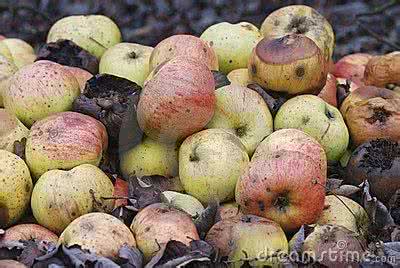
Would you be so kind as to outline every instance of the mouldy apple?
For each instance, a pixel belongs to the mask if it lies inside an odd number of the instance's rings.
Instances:
[[[6,229],[4,236],[2,236],[0,240],[2,241],[35,240],[52,242],[52,243],[56,244],[58,240],[58,236],[49,230],[44,227],[37,224],[19,224]]]
[[[387,203],[390,199],[400,187],[400,144],[394,141],[383,139],[378,139],[363,143],[352,154],[346,168],[346,182],[357,186],[367,180],[370,184],[370,191],[372,195],[377,197],[381,201]]]
[[[357,53],[353,54],[347,55],[337,61],[334,66],[333,75],[339,78],[342,78],[350,80],[360,86],[364,85],[364,74],[366,66],[369,61],[373,56],[369,54],[363,53]]]
[[[87,71],[83,69],[77,67],[65,66],[63,67],[73,74],[79,84],[80,92],[83,93],[85,88],[86,82],[93,77],[93,75]]]
[[[227,22],[220,22],[222,23],[215,24],[209,27],[201,34],[200,38],[208,42],[208,43],[215,51],[218,57],[218,60],[220,71],[226,74],[235,69],[246,67],[252,50],[262,37],[262,36],[258,28],[252,24],[247,22],[240,22],[236,24],[232,24]]]
[[[188,57],[193,59],[194,61],[201,62],[206,65],[211,70],[218,70],[219,68],[217,55],[212,47],[209,46],[208,43],[199,38],[195,36],[189,35],[184,35],[174,35],[167,38],[163,40],[156,46],[151,54],[150,59],[150,70],[154,70],[163,63],[178,56]]]
[[[105,213],[94,212],[86,214],[74,220],[61,234],[58,242],[67,246],[78,245],[83,249],[104,257],[117,257],[120,249],[124,245],[132,247],[136,247],[136,242],[134,236],[126,225],[117,218]]]
[[[335,107],[337,107],[338,106],[337,101],[337,81],[336,77],[329,73],[328,72],[326,83],[318,95],[318,97],[319,97],[329,104]]]
[[[91,117],[79,113],[71,112],[64,112],[52,115],[35,123],[32,127],[28,136],[26,146],[26,161],[32,173],[33,179],[38,179],[41,175],[50,170],[55,169],[70,169],[81,164],[89,164],[98,165],[102,157],[103,153],[107,148],[108,140],[106,129],[102,123]]]
[[[271,219],[278,223],[285,231],[294,231],[302,225],[307,224],[314,223],[321,214],[324,206],[325,190],[327,171],[327,165],[321,161],[317,161],[303,153],[294,151],[281,150],[274,153],[274,155],[252,160],[249,166],[238,181],[236,188],[236,201],[240,206],[241,211],[245,214],[251,214]]]
[[[174,177],[178,175],[178,147],[174,144],[166,144],[155,141],[148,137],[144,137],[141,143],[140,143],[128,151],[124,152],[121,156],[120,163],[120,168],[124,177],[127,178],[132,175],[138,176],[138,177],[154,175],[160,175],[169,178]]]
[[[365,68],[364,79],[365,84],[380,87],[384,87],[388,84],[400,84],[400,52],[396,51],[385,55],[379,56],[374,57],[368,61]]]
[[[330,62],[335,44],[335,36],[331,25],[324,17],[313,8],[303,5],[291,5],[279,9],[271,13],[263,22],[261,28],[261,32],[265,38],[279,38],[292,33],[305,35],[313,41],[320,49],[326,61]]]
[[[255,47],[249,60],[248,69],[250,79],[264,87],[274,91],[286,92],[291,95],[309,93],[318,94],[325,84],[328,71],[328,65],[317,45],[309,38],[303,35],[297,34],[293,34],[274,39],[263,38]]]
[[[400,118],[400,95],[388,89],[369,86],[362,86],[351,92],[342,104],[340,110],[348,126],[352,141],[357,146],[365,142],[379,138],[387,138],[396,141],[400,140],[400,129],[398,125]]]
[[[150,55],[152,54],[153,48],[151,47],[133,43],[120,43],[108,49],[101,58],[99,66],[99,73],[106,73],[125,78],[134,82],[143,87],[144,82],[149,74],[150,70],[149,65]]]
[[[220,221],[229,219],[238,218],[244,215],[240,212],[240,210],[239,205],[235,202],[227,202],[229,203],[224,203],[218,206],[217,219],[216,221]]]
[[[188,58],[180,57],[175,57],[158,68],[151,79],[145,85],[141,94],[137,109],[137,117],[140,128],[151,138],[155,140],[167,143],[173,143],[203,129],[213,116],[215,105],[215,83],[212,73],[205,64]]]
[[[12,38],[7,38],[3,40],[0,40],[0,53],[1,55],[2,51],[1,47],[5,47],[9,51],[10,59],[16,65],[18,69],[22,68],[24,66],[31,64],[35,61],[36,57],[36,55],[33,48],[29,44],[24,41],[20,39]],[[8,53],[4,54],[7,56]]]
[[[117,25],[109,18],[102,15],[86,15],[84,16],[81,15],[77,16],[71,16],[65,17],[57,21],[50,29],[47,38],[47,43],[54,42],[63,39],[71,40],[72,41],[98,58],[100,58],[106,50],[116,44],[121,42],[121,33]]]
[[[279,257],[288,253],[288,241],[281,227],[276,223],[267,219],[251,215],[244,215],[239,218],[223,220],[216,223],[207,234],[205,240],[217,249],[220,257],[228,257],[228,261],[233,261],[231,267],[241,267],[247,260],[250,267],[258,267],[271,266],[275,267],[280,261]],[[256,258],[259,260],[254,260]]]
[[[321,225],[326,224],[331,224],[343,226],[352,231],[366,237],[368,229],[369,221],[368,215],[362,206],[356,202],[344,196],[334,195],[328,195],[325,199],[325,206],[323,211],[316,223]]]
[[[193,218],[195,218],[199,216],[204,210],[204,208],[200,201],[199,201],[195,198],[189,195],[176,192],[172,191],[164,191],[161,195],[161,200],[165,203],[167,203],[174,207],[183,211],[187,213]]]
[[[186,192],[195,197],[204,204],[214,201],[224,202],[232,200],[234,196],[235,185],[240,176],[249,163],[249,157],[244,146],[236,136],[222,129],[208,129],[197,133],[189,137],[182,143],[179,153],[179,177]]]
[[[146,207],[136,215],[130,227],[136,239],[138,249],[143,253],[145,261],[148,262],[159,250],[161,245],[166,243],[171,240],[179,241],[187,245],[193,240],[198,240],[199,238],[196,228],[189,214],[176,209],[167,204],[161,203],[156,203]]]
[[[10,79],[10,86],[5,88],[3,95],[4,106],[11,112],[15,114],[26,126],[30,127],[35,122],[57,112],[67,111],[71,109],[73,102],[80,94],[79,84],[73,74],[66,70],[63,65],[48,61],[39,61],[22,68]]]
[[[256,149],[256,150],[251,159],[253,162],[257,159],[263,159],[270,158],[275,156],[277,152],[281,151],[292,152],[299,152],[313,159],[314,161],[322,166],[326,166],[327,161],[325,152],[322,146],[313,138],[309,135],[302,131],[297,129],[282,129],[276,131],[263,140]]]
[[[268,107],[262,97],[256,92],[246,87],[235,85],[229,85],[216,89],[216,105],[214,115],[210,122],[207,124],[207,128],[219,128],[227,130],[238,137],[245,147],[248,154],[251,156],[258,145],[262,140],[273,132],[273,119]]]
[[[29,202],[33,186],[31,177],[27,166],[23,160],[17,156],[5,150],[0,150],[0,228],[5,228],[17,222],[24,214],[29,205]]]
[[[23,138],[27,138],[29,131],[14,115],[9,113],[6,109],[0,109],[0,123],[1,127],[0,130],[0,150],[6,150],[10,152],[14,152],[14,142],[19,141]]]
[[[227,76],[228,80],[232,83],[230,84],[234,84],[242,86],[247,87],[247,85],[252,83],[252,82],[249,77],[248,70],[247,68],[239,68],[241,69],[236,69],[231,71]]]
[[[100,197],[112,197],[114,188],[112,183],[106,174],[97,167],[89,164],[83,164],[68,171],[58,170],[51,170],[43,174],[36,183],[32,193],[31,206],[33,214],[39,224],[58,234],[60,234],[72,221],[80,216],[94,211],[100,209],[109,212],[113,209],[113,200],[104,200]]]
[[[4,56],[0,54],[0,107],[4,107],[3,95],[5,90],[9,87],[11,78],[18,70],[18,69],[12,61],[8,59]]]
[[[278,111],[275,117],[274,123],[275,129],[294,128],[302,130],[317,140],[323,147],[326,153],[328,161],[338,161],[346,150],[349,142],[349,132],[341,114],[338,109],[330,105],[317,96],[311,95],[300,95],[285,102]]]

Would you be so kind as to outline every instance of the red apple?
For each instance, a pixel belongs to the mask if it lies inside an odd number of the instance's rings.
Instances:
[[[35,239],[45,241],[52,242],[56,244],[58,240],[58,236],[49,230],[42,226],[37,224],[20,224],[9,228],[6,230],[4,235],[0,240],[1,241],[9,241],[28,240]]]
[[[6,39],[6,37],[2,35],[0,35],[0,41],[4,39]]]
[[[81,93],[83,93],[86,83],[89,79],[93,77],[93,75],[87,71],[83,69],[77,67],[65,66],[64,66],[68,71],[74,75],[80,87]]]
[[[336,107],[337,107],[337,87],[336,89],[337,84],[337,80],[335,76],[329,73],[328,72],[327,79],[325,85],[318,95],[321,98],[328,103]]]
[[[257,159],[253,160],[238,182],[236,189],[236,200],[244,214],[251,214],[271,219],[279,224],[286,231],[294,231],[302,225],[313,223],[318,219],[322,212],[324,207],[326,176],[327,178],[327,167],[326,162],[322,165],[310,157],[302,153],[298,152],[281,150],[276,152],[271,156],[267,156],[266,159]]]
[[[359,86],[364,85],[363,79],[364,77],[364,73],[366,66],[368,62],[373,56],[369,54],[363,53],[354,53],[356,54],[351,54],[343,57],[336,63],[333,71],[333,75],[339,78],[343,78],[351,80]]]
[[[177,57],[165,63],[155,70],[153,77],[145,83],[137,109],[137,116],[140,128],[153,140],[168,142],[175,142],[203,129],[212,117],[214,112],[216,99],[215,94],[215,83],[212,73],[204,63],[184,57]]]

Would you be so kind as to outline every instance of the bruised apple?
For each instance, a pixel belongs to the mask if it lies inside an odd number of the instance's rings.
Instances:
[[[93,212],[84,215],[76,219],[64,230],[59,239],[59,243],[67,246],[78,245],[83,249],[104,257],[117,257],[122,246],[126,245],[132,247],[136,247],[136,242],[134,236],[126,225],[116,217],[105,213]]]
[[[364,74],[366,66],[369,61],[373,56],[369,54],[365,53],[357,53],[353,54],[347,55],[337,61],[334,66],[333,75],[339,78],[342,78],[350,80],[360,86],[364,85]]]
[[[14,142],[19,141],[24,138],[28,136],[29,131],[18,119],[15,115],[11,114],[5,109],[0,109],[0,125],[2,126],[0,129],[0,150],[6,150],[10,152],[14,152]]]
[[[260,41],[254,49],[250,58],[248,66],[249,78],[263,87],[274,91],[285,92],[292,95],[310,93],[318,94],[324,86],[326,82],[328,70],[328,64],[317,45],[310,39],[304,35],[296,34],[291,34],[275,39],[265,38]]]
[[[137,109],[137,117],[140,128],[151,138],[155,140],[167,143],[173,143],[203,129],[213,116],[216,101],[215,94],[215,84],[212,72],[208,68],[204,63],[183,57],[177,57],[162,65],[158,68],[151,79],[146,82],[140,97]]]
[[[400,129],[398,125],[400,120],[400,95],[388,89],[369,86],[363,86],[350,93],[341,106],[340,110],[348,127],[354,145],[358,146],[367,141],[382,138],[391,139],[395,141],[400,141]]]
[[[380,87],[384,87],[389,84],[400,84],[400,52],[396,51],[385,55],[373,57],[366,65],[365,69],[364,78],[365,84]]]
[[[171,36],[163,40],[156,46],[151,54],[150,59],[150,70],[153,70],[159,66],[164,62],[179,56],[187,57],[191,58],[195,61],[205,63],[210,70],[219,70],[218,60],[217,56],[213,48],[205,41],[195,36],[189,35],[180,34]]]
[[[173,207],[170,205],[162,203],[156,203],[146,207],[136,215],[130,227],[136,239],[138,249],[144,254],[145,261],[149,261],[158,251],[160,249],[160,245],[164,244],[171,240],[179,241],[189,246],[190,241],[199,239],[198,233],[190,215]]]
[[[36,240],[52,242],[56,244],[58,240],[58,236],[49,230],[42,226],[37,224],[19,224],[6,229],[4,236],[1,237],[0,241],[7,241],[30,240]]]
[[[337,80],[335,76],[329,73],[328,72],[326,83],[318,95],[318,96],[326,102],[335,107],[337,107]]]
[[[3,99],[5,108],[16,115],[26,126],[30,127],[35,122],[57,112],[61,112],[70,110],[75,99],[79,96],[80,92],[79,84],[73,74],[65,69],[63,65],[48,61],[39,61],[22,68],[10,79],[10,85],[3,92]]]
[[[70,169],[84,163],[95,165],[99,164],[102,157],[103,153],[107,148],[108,142],[108,138],[106,130],[103,124],[95,119],[86,115],[74,112],[64,112],[52,115],[35,123],[32,127],[28,136],[26,146],[26,161],[31,171],[33,178],[37,179],[46,172],[53,169]]]
[[[286,231],[294,231],[302,225],[313,223],[318,219],[322,212],[324,207],[326,176],[327,178],[327,164],[312,158],[301,152],[295,151],[280,150],[269,156],[252,160],[249,166],[238,181],[236,188],[236,202],[240,205],[241,211],[245,214],[251,214],[271,219],[276,222]]]

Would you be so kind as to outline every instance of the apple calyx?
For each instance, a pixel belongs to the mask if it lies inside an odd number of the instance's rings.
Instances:
[[[273,204],[278,210],[282,212],[286,212],[287,209],[290,203],[289,200],[287,193],[283,193],[283,194],[278,195],[276,199],[274,200]]]
[[[138,58],[137,53],[134,52],[136,51],[132,51],[128,53],[128,58],[133,59],[134,59]]]
[[[240,126],[236,128],[235,129],[235,133],[238,137],[242,137],[246,135],[247,130],[247,126],[245,124],[244,126]]]
[[[328,119],[335,119],[335,117],[333,113],[329,110],[327,106],[325,106],[325,115],[326,115]]]

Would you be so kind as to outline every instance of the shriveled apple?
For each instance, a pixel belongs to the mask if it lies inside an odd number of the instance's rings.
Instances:
[[[326,102],[335,107],[337,107],[337,80],[335,76],[329,73],[328,72],[326,83],[318,95],[321,98]]]
[[[102,123],[91,117],[75,112],[65,112],[61,113],[57,113],[39,121],[33,125],[28,136],[26,146],[26,161],[31,171],[34,178],[37,179],[47,171],[54,169],[70,169],[83,163],[98,165],[102,157],[103,153],[107,148],[108,144],[108,138],[106,130]]]
[[[400,95],[388,89],[369,86],[364,86],[355,90],[346,98],[341,106],[340,110],[347,124],[353,143],[357,146],[367,141],[379,138],[387,138],[396,141],[400,141],[400,129],[398,126],[400,119]]]
[[[364,79],[365,84],[374,86],[379,87],[384,87],[389,84],[400,84],[400,52],[396,51],[385,55],[380,56],[376,56],[369,60],[365,68]]]
[[[19,224],[6,229],[4,236],[1,237],[0,241],[7,241],[30,240],[36,240],[52,242],[56,244],[58,240],[58,236],[49,230],[42,226],[37,224]]]
[[[11,114],[5,109],[0,109],[0,125],[2,126],[0,129],[0,150],[6,150],[10,152],[14,152],[14,142],[19,141],[23,138],[27,138],[29,131],[18,119],[15,115]]]
[[[126,225],[117,218],[108,214],[96,212],[86,214],[76,219],[70,224],[68,226],[61,235],[58,242],[67,246],[71,246],[75,244],[80,246],[84,249],[104,257],[117,257],[120,249],[124,244],[132,247],[136,247],[136,242],[134,236]]]
[[[364,74],[366,66],[369,61],[373,56],[369,54],[365,53],[357,53],[353,54],[347,55],[337,61],[334,66],[333,75],[339,78],[347,79],[353,82],[358,86],[364,85]]]
[[[0,150],[0,228],[5,228],[17,222],[24,214],[29,205],[29,201],[33,186],[32,180],[27,166],[21,158],[5,150]]]
[[[79,96],[80,92],[79,85],[74,75],[65,69],[63,65],[48,61],[39,61],[22,68],[10,79],[10,86],[3,89],[3,96],[4,106],[11,112],[15,114],[26,126],[30,127],[35,122],[57,112],[67,111],[71,109],[74,100]]]
[[[236,188],[236,201],[240,206],[241,211],[245,214],[252,214],[271,219],[278,223],[285,231],[294,231],[302,225],[313,223],[318,219],[322,212],[324,206],[325,192],[325,186],[327,174],[327,165],[321,161],[316,161],[312,158],[300,152],[280,150],[276,152],[272,157],[258,158],[252,161],[248,168],[238,181]]]
[[[251,83],[251,81],[249,77],[248,70],[247,68],[239,68],[241,69],[236,69],[231,71],[227,76],[228,80],[233,84],[239,85],[242,86],[247,87],[247,85]]]
[[[203,129],[213,116],[215,105],[215,83],[212,73],[204,63],[183,57],[177,57],[160,66],[151,79],[144,86],[137,109],[137,117],[140,128],[152,139],[163,142],[173,143]]]
[[[265,38],[260,41],[254,49],[249,61],[248,68],[250,80],[254,81],[264,87],[274,91],[285,92],[292,95],[308,93],[318,94],[324,86],[326,82],[328,70],[328,63],[325,59],[321,51],[313,41],[304,35],[296,34],[291,34],[275,39]]]
[[[193,59],[194,61],[201,62],[206,65],[211,70],[219,70],[218,60],[217,56],[213,48],[209,46],[207,42],[195,36],[191,35],[185,35],[181,34],[171,36],[163,40],[156,46],[151,54],[150,59],[150,70],[153,70],[159,66],[164,62],[172,59],[178,56],[188,57]]]
[[[198,240],[199,238],[196,228],[189,214],[176,209],[169,205],[162,203],[156,203],[146,207],[136,215],[130,227],[136,239],[137,246],[144,255],[145,261],[149,261],[158,251],[160,249],[159,245],[166,243],[171,240],[179,241],[187,245],[193,240]]]

